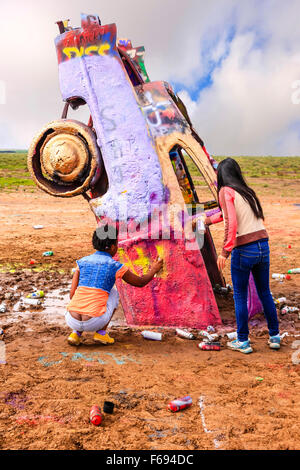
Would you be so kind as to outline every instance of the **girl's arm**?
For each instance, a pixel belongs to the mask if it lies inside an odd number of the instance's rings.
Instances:
[[[237,227],[237,223],[236,212],[234,203],[235,197],[235,191],[231,188],[227,187],[223,187],[220,192],[219,195],[220,204],[224,215],[225,231],[222,253],[221,257],[228,258],[231,252],[234,247],[236,237]]]
[[[70,298],[71,300],[75,292],[78,285],[79,277],[79,269],[77,268],[73,276],[70,292]]]
[[[213,224],[218,223],[223,221],[223,217],[222,213],[220,209],[218,209],[216,213],[215,213],[210,216],[206,216],[206,214],[204,213],[197,217],[197,216],[198,215],[194,216],[194,220],[192,222],[192,227],[195,232],[197,225],[197,218],[202,217],[204,224],[208,226]]]
[[[143,287],[149,283],[153,278],[156,273],[159,272],[163,265],[163,260],[159,260],[157,259],[154,263],[150,270],[147,274],[140,277],[128,270],[126,272],[123,276],[122,279],[129,284],[136,287]]]
[[[219,208],[218,212],[217,212],[210,216],[206,216],[204,221],[205,225],[209,225],[208,226],[213,224],[218,223],[223,221],[223,215],[221,210]]]

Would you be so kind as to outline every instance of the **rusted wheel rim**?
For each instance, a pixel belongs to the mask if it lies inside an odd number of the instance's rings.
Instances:
[[[102,166],[101,154],[96,141],[96,137],[91,128],[77,121],[62,119],[50,123],[41,130],[34,139],[30,147],[28,154],[28,167],[33,178],[39,187],[48,193],[55,196],[68,197],[80,194],[87,190],[97,168],[101,170]]]

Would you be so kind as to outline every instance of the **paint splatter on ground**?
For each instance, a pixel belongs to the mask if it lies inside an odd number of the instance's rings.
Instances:
[[[226,338],[221,339],[222,347],[220,352],[199,351],[196,342],[177,338],[172,330],[163,330],[164,338],[162,342],[145,341],[138,329],[127,328],[120,306],[110,332],[117,342],[111,347],[93,344],[92,334],[85,334],[81,348],[73,348],[65,342],[69,331],[64,322],[64,314],[74,260],[91,252],[90,235],[95,221],[83,199],[77,198],[66,201],[35,192],[3,194],[1,198],[0,237],[0,302],[5,301],[9,310],[0,316],[0,327],[5,330],[6,364],[0,365],[0,449],[165,449],[242,449],[299,449],[300,389],[300,365],[293,365],[291,358],[295,351],[291,346],[300,333],[300,321],[296,313],[280,316],[281,330],[289,332],[280,351],[270,351],[267,346],[267,329],[262,317],[256,317],[250,322],[251,338],[255,353],[246,357],[225,348]],[[266,224],[271,238],[272,272],[286,272],[288,268],[300,267],[299,210],[293,204],[299,202],[299,187],[291,187],[291,198],[261,193],[266,216]],[[292,305],[300,306],[300,275],[294,275],[291,281],[270,281],[273,295],[287,297]],[[94,403],[103,406],[104,399],[115,403],[114,415],[106,415],[102,426],[97,428],[89,424],[89,410]],[[20,310],[20,298],[34,289],[43,289],[46,295],[45,308]],[[232,296],[217,298],[224,319],[223,332],[234,330]],[[178,413],[167,412],[168,401],[188,394],[193,398],[193,407]],[[218,248],[222,239],[222,227],[215,226],[212,231]],[[56,253],[52,259],[43,259],[42,253],[51,249]],[[35,271],[28,270],[30,258],[36,259]],[[38,231],[32,228],[39,223],[45,226],[44,230]],[[230,282],[228,265],[225,272],[226,280]],[[202,410],[198,404],[202,396]]]

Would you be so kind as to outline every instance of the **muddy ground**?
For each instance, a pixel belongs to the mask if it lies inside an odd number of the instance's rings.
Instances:
[[[64,322],[64,307],[67,301],[72,269],[75,260],[91,252],[90,238],[95,224],[93,216],[83,198],[56,199],[37,190],[30,192],[0,193],[0,302],[5,301],[9,311],[0,315],[0,326],[4,331],[2,354],[5,343],[5,364],[0,364],[0,449],[188,449],[300,449],[300,365],[292,363],[293,343],[300,340],[300,321],[297,314],[279,315],[281,332],[288,331],[280,351],[272,351],[267,346],[268,333],[262,315],[254,317],[250,324],[250,335],[255,353],[248,356],[226,349],[226,337],[221,338],[221,352],[204,352],[197,348],[198,341],[188,341],[176,337],[172,329],[156,329],[163,332],[163,342],[153,342],[142,339],[139,328],[127,328],[120,305],[110,331],[116,342],[111,347],[93,344],[92,334],[85,334],[84,343],[78,348],[70,347],[66,341],[69,331]],[[300,266],[300,233],[299,182],[290,182],[288,196],[283,198],[275,185],[275,195],[268,190],[260,190],[271,247],[271,272],[287,272],[288,268]],[[290,281],[271,281],[271,289],[275,297],[286,296],[290,305],[300,306],[300,275],[293,275]],[[235,329],[232,295],[217,298],[223,323],[218,332],[224,333]],[[114,415],[106,415],[101,428],[89,424],[89,411],[93,404],[103,405],[104,399],[115,402]],[[45,290],[45,308],[21,310],[20,299],[35,288]],[[193,399],[192,408],[172,415],[165,407],[170,400],[189,394]],[[220,249],[223,231],[221,225],[211,228],[216,245]],[[42,253],[48,250],[54,250],[53,258],[43,258]],[[226,282],[231,282],[228,265],[225,271]],[[45,229],[35,230],[32,225],[43,224]],[[32,267],[29,263],[31,258],[37,262]]]

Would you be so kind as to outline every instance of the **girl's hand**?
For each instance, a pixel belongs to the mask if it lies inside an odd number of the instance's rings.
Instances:
[[[158,257],[153,264],[151,270],[156,273],[157,273],[162,269],[163,265],[163,260]]]
[[[204,213],[199,215],[192,221],[192,230],[195,231],[196,231],[197,225],[197,221],[200,219],[202,219],[203,223],[206,224],[207,218],[205,214]]]
[[[219,271],[223,271],[223,270],[225,267],[226,262],[226,258],[221,255],[219,255],[217,260],[217,264]]]

